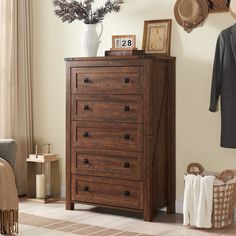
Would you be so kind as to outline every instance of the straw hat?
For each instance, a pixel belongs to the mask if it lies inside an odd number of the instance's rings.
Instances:
[[[236,18],[236,0],[231,0],[230,4],[229,11],[234,18]]]
[[[177,23],[183,27],[187,32],[191,32],[194,28],[199,26],[202,25],[208,14],[209,9],[208,6],[207,0],[177,0],[175,4],[174,11],[174,13]]]

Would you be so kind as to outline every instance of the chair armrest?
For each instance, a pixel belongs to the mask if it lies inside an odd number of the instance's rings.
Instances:
[[[13,168],[15,167],[16,151],[16,144],[15,140],[11,139],[0,139],[0,157],[4,159],[9,162],[12,166]]]

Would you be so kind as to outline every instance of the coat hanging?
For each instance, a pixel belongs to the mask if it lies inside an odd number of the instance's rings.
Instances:
[[[218,38],[217,43],[215,54],[214,66],[213,71],[212,86],[211,90],[210,111],[215,112],[219,96],[221,97],[221,117],[221,146],[228,148],[236,148],[236,23],[234,25],[226,29],[221,32]]]

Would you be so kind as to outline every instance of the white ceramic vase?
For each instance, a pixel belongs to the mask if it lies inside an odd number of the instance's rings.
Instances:
[[[82,41],[83,55],[86,57],[95,57],[97,56],[97,52],[100,42],[101,42],[100,39],[103,32],[103,27],[102,23],[98,23],[101,25],[101,30],[99,36],[96,30],[98,24],[84,24],[84,31],[82,37]]]

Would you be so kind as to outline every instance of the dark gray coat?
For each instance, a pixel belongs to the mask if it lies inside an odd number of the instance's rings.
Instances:
[[[217,42],[216,48],[214,65],[213,72],[212,85],[211,92],[210,111],[215,112],[219,96],[221,97],[221,146],[228,148],[236,148],[236,23],[234,25],[222,31],[219,36]]]

